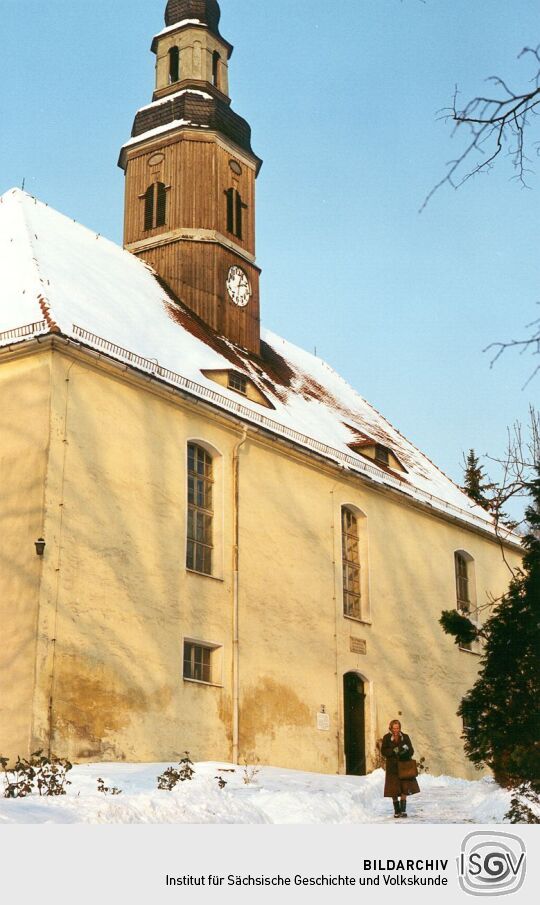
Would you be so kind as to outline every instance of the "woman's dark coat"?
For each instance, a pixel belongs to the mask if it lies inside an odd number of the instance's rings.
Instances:
[[[386,772],[384,792],[384,797],[398,798],[419,793],[420,790],[416,779],[400,780],[398,772],[398,762],[412,759],[414,750],[409,736],[403,733],[399,733],[399,739],[397,743],[392,740],[392,736],[390,732],[383,737],[381,751],[386,760]],[[398,751],[393,750],[397,747]]]

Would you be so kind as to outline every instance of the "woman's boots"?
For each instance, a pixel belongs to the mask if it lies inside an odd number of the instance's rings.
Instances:
[[[395,798],[393,799],[394,811],[394,818],[400,818],[401,816],[401,812],[399,799]]]
[[[407,802],[406,799],[401,799],[400,804],[400,815],[403,819],[408,817],[406,810],[407,806]]]

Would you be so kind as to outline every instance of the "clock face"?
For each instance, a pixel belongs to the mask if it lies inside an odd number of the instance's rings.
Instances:
[[[232,266],[229,271],[226,284],[228,293],[231,300],[237,307],[243,308],[247,306],[252,296],[252,289],[247,275],[239,266]]]

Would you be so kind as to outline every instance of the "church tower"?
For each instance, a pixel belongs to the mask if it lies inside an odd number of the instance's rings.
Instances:
[[[254,353],[260,352],[259,268],[255,264],[255,181],[262,163],[252,150],[250,125],[232,110],[229,94],[229,62],[234,48],[219,33],[220,9],[217,0],[168,0],[165,15],[165,27],[153,40],[151,49],[156,55],[156,83],[152,103],[137,112],[131,138],[122,149],[119,163],[125,173],[124,248],[148,262],[176,297],[218,333]]]

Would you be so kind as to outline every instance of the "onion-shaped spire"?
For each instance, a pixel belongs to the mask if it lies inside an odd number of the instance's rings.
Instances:
[[[216,0],[168,0],[165,15],[165,22],[168,27],[184,21],[196,21],[208,27],[210,30],[219,36],[219,23],[221,15],[219,4]]]

